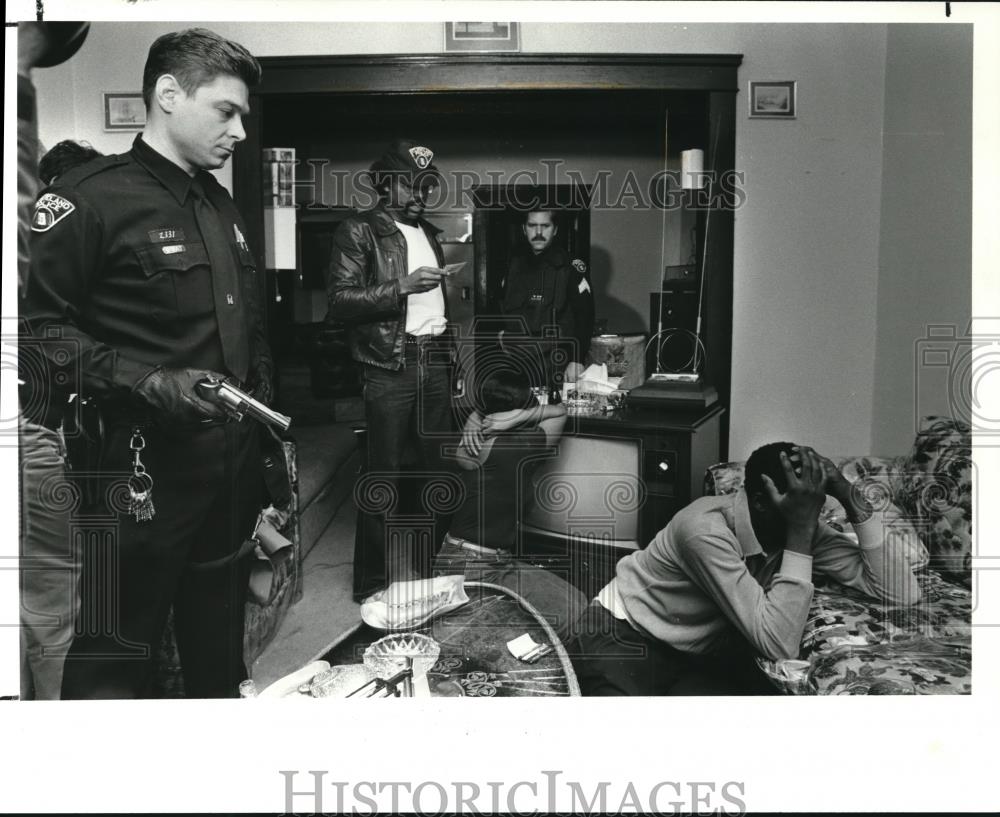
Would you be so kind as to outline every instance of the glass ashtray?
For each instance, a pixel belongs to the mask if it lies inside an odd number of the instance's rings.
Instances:
[[[418,678],[424,676],[437,661],[440,651],[440,645],[433,639],[420,633],[401,633],[387,636],[373,643],[365,650],[363,658],[364,665],[373,675],[384,680],[389,678],[406,668],[406,658],[413,660],[413,677]]]

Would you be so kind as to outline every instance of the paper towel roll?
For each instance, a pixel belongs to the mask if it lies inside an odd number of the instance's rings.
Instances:
[[[702,176],[704,169],[704,151],[700,149],[692,149],[681,152],[682,176],[682,189],[699,189],[703,187],[703,181]]]

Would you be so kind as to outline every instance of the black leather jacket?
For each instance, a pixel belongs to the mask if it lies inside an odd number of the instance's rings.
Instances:
[[[400,292],[398,280],[408,274],[406,241],[391,217],[380,205],[373,209],[350,216],[341,223],[335,234],[326,280],[329,309],[327,320],[340,321],[348,326],[352,356],[357,362],[396,371],[403,367],[407,300]],[[444,255],[437,237],[440,230],[421,218],[420,224],[433,248],[439,266],[444,267]]]

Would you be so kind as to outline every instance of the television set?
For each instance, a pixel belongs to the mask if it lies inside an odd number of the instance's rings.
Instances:
[[[574,434],[560,439],[556,456],[540,464],[533,474],[533,501],[524,512],[518,547],[522,558],[560,574],[589,597],[593,597],[613,577],[615,565],[619,559],[645,545],[640,540],[640,510],[644,497],[640,468],[640,444],[638,440],[592,437]]]

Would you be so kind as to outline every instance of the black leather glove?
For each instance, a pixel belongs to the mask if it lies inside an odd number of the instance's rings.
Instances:
[[[195,389],[195,384],[205,378],[212,377],[222,380],[224,375],[208,370],[185,368],[170,368],[158,367],[136,384],[133,391],[147,402],[162,419],[176,423],[191,423],[225,416],[223,410],[218,406],[199,397]]]

